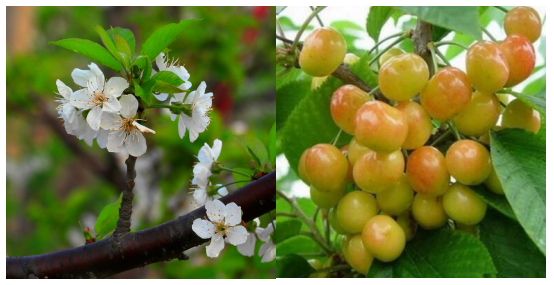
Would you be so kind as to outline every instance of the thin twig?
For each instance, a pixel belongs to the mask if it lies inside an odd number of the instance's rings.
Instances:
[[[445,66],[452,66],[448,59],[446,57],[439,49],[435,47],[435,52],[438,57],[442,59],[441,60],[447,65]]]
[[[376,43],[374,47],[368,51],[368,54],[370,54],[379,49],[378,48],[378,47],[385,42],[391,39],[399,37],[406,34],[406,32],[400,32],[395,34],[394,34],[385,38],[377,43]]]
[[[319,15],[320,14],[316,14],[316,18],[318,21],[321,27],[324,27],[324,25]],[[316,9],[312,6],[310,6],[310,7],[313,13],[315,10]]]
[[[492,41],[497,42],[497,41],[493,35],[484,27],[481,27],[481,29]]]
[[[501,6],[492,6],[495,8],[505,13],[509,12],[509,10]]]
[[[127,166],[127,178],[126,187],[123,193],[121,204],[119,211],[119,218],[117,222],[117,226],[113,234],[114,238],[119,238],[129,233],[131,225],[132,203],[134,197],[133,190],[135,185],[134,180],[136,177],[135,165],[137,158],[133,156],[129,155],[128,159],[124,162]]]
[[[379,52],[369,63],[368,66],[370,66],[377,61],[378,61],[381,56],[390,49],[400,43],[407,38],[404,36],[402,36],[396,40],[384,49]]]
[[[446,45],[452,45],[457,46],[466,50],[468,49],[468,47],[460,43],[451,41],[441,41],[443,42],[438,42],[434,43],[434,46],[438,48],[438,47]]]
[[[302,35],[304,31],[308,26],[312,19],[320,12],[327,7],[323,6],[321,7],[319,7],[312,12],[312,13],[305,21],[298,31],[294,41],[291,48],[292,51],[295,51],[298,46],[298,44]]]

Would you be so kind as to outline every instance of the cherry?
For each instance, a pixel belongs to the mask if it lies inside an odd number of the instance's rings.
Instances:
[[[427,146],[419,148],[412,152],[408,159],[406,173],[411,187],[415,192],[422,194],[437,196],[443,195],[448,189],[450,181],[450,175],[448,172],[445,159],[441,152],[433,147]]]
[[[412,207],[412,215],[416,222],[423,228],[429,230],[437,229],[445,225],[447,221],[447,216],[444,210],[442,202],[442,197],[437,197],[419,194],[417,194],[414,199]]]
[[[540,38],[541,34],[542,26],[541,19],[537,11],[530,7],[516,7],[507,13],[504,19],[504,28],[507,35],[513,35],[515,34],[525,36],[529,41],[533,43]]]
[[[379,260],[385,262],[390,262],[396,260],[402,253],[406,244],[406,237],[403,230],[394,219],[385,215],[379,215],[374,217],[366,224],[362,233],[362,238],[364,246],[370,253],[372,255]]]
[[[355,138],[353,138],[349,145],[348,154],[348,159],[351,165],[355,165],[358,160],[367,153],[371,151],[370,149],[364,146],[357,142]]]
[[[456,142],[448,149],[446,157],[446,164],[449,172],[457,181],[466,185],[478,185],[484,182],[489,175],[492,169],[492,165],[489,151],[480,143],[470,140],[461,140]]]
[[[466,186],[458,183],[452,185],[443,197],[443,202],[444,210],[451,219],[458,223],[471,226],[480,223],[486,215],[487,205],[480,196],[476,194],[473,190]]]
[[[393,187],[398,184],[404,171],[405,162],[402,151],[398,150],[389,154],[379,153],[371,151],[358,160],[354,167],[353,172],[354,180],[357,186],[363,190],[372,193],[379,193]]]
[[[336,208],[332,208],[329,212],[328,216],[329,222],[332,228],[339,234],[343,235],[348,234],[342,227],[339,222],[337,216],[337,212]]]
[[[485,181],[484,183],[487,188],[492,192],[499,195],[505,195],[502,185],[497,175],[497,171],[493,168],[489,176]]]
[[[306,149],[302,154],[299,161],[298,172],[299,176],[303,182],[309,185],[310,183],[308,179],[307,173],[306,170],[306,157],[310,149]]]
[[[532,74],[535,66],[536,57],[534,48],[531,42],[526,37],[513,34],[515,35],[509,35],[500,45],[509,67],[509,76],[506,85],[509,87],[514,86],[522,82]]]
[[[385,103],[378,101],[370,101],[361,106],[356,115],[355,122],[356,128],[355,137],[358,142],[372,150],[379,152],[389,153],[400,149],[407,137],[408,133],[408,124],[403,114],[398,110]]]
[[[354,183],[353,174],[353,166],[349,161],[348,164],[348,170],[346,179],[346,183],[349,184]],[[341,151],[344,157],[348,160],[349,158],[349,145],[346,145],[341,148]]]
[[[478,137],[487,134],[491,129],[495,127],[501,112],[501,107],[497,98],[494,94],[489,94],[476,91],[473,96],[470,103],[453,119],[454,124],[460,133],[465,135]]]
[[[367,93],[353,85],[345,85],[336,90],[331,98],[330,111],[335,124],[341,128],[345,132],[351,135],[354,135],[355,129],[354,119],[359,108],[370,99]]]
[[[479,91],[491,94],[497,92],[505,86],[509,77],[509,66],[507,60],[498,44],[493,42],[486,41],[482,41],[476,43],[468,49],[466,60],[466,65],[467,73],[474,87]]]
[[[383,64],[379,72],[378,80],[380,89],[384,96],[393,101],[407,101],[411,99],[423,90],[429,79],[429,68],[425,61],[419,56],[415,54],[401,54],[391,58]]]
[[[431,120],[423,108],[419,104],[409,101],[398,103],[398,106],[395,108],[403,113],[405,117],[408,124],[408,134],[406,139],[402,147],[403,149],[412,150],[423,146],[428,140],[431,135],[433,129]]]
[[[363,240],[361,235],[356,235],[348,239],[346,250],[343,250],[347,261],[354,270],[361,274],[367,274],[373,262],[374,258],[368,250],[364,246]]]
[[[341,64],[345,56],[347,47],[345,39],[339,32],[332,28],[325,27],[314,30],[306,39],[299,57],[299,63],[302,70],[309,75],[317,77],[323,77],[332,74]]]
[[[397,221],[398,225],[402,228],[404,232],[406,237],[406,241],[410,241],[414,238],[417,231],[418,226],[416,222],[413,218],[411,212],[412,211],[408,211],[398,217],[396,221]]]
[[[541,126],[541,121],[540,114],[524,103],[519,100],[514,100],[507,106],[503,114],[502,127],[507,128],[517,128],[526,130],[531,132],[536,133],[540,130]]]
[[[388,60],[389,60],[394,57],[399,55],[404,54],[404,52],[403,50],[399,48],[394,47],[384,52],[379,59],[379,62],[382,67]]]
[[[353,191],[344,196],[340,201],[337,207],[337,219],[341,227],[347,232],[351,234],[357,234],[361,233],[366,223],[374,216],[378,213],[377,203],[375,199],[371,194],[361,191]]]
[[[321,208],[328,209],[333,207],[336,206],[345,193],[345,189],[343,187],[342,191],[326,192],[322,192],[318,191],[314,186],[310,187],[310,195],[312,200],[317,206]]]
[[[345,186],[348,172],[348,162],[339,149],[332,145],[326,144],[319,144],[307,150],[309,151],[305,154],[304,171],[306,176],[311,185],[322,192],[338,192],[343,191]],[[302,160],[301,158],[300,169],[302,166]]]
[[[448,67],[440,70],[433,76],[425,88],[421,93],[421,103],[426,112],[433,118],[444,122],[450,120],[455,116],[470,103],[472,92],[470,80],[464,72],[454,67]]]
[[[394,186],[389,189],[384,191],[377,194],[377,201],[379,209],[383,212],[390,215],[394,216],[398,216],[406,212],[410,208],[413,201],[414,196],[414,192],[411,188],[408,181],[406,175],[402,175],[400,181]]]

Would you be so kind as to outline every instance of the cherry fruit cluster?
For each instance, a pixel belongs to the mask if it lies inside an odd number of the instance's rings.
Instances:
[[[485,216],[488,204],[470,187],[483,184],[492,192],[503,196],[503,189],[492,164],[488,146],[488,134],[491,129],[519,128],[538,133],[541,124],[539,114],[517,99],[503,108],[496,93],[505,88],[519,84],[530,76],[535,66],[535,51],[532,44],[541,35],[541,21],[536,11],[527,7],[517,7],[507,13],[504,25],[507,36],[502,42],[478,41],[468,49],[466,61],[466,71],[450,66],[441,68],[431,76],[427,62],[418,55],[404,52],[397,48],[390,49],[379,58],[381,65],[378,74],[379,90],[389,102],[378,101],[355,85],[345,85],[335,90],[330,103],[330,112],[334,121],[341,131],[354,137],[349,144],[340,148],[331,144],[318,144],[304,151],[299,162],[299,174],[302,180],[311,186],[311,197],[317,206],[329,210],[328,219],[334,230],[343,235],[342,252],[347,262],[357,271],[366,274],[374,259],[389,263],[400,257],[408,241],[414,237],[418,227],[428,230],[443,228],[451,220],[456,227],[465,230],[479,224]],[[346,44],[341,34],[331,28],[322,28],[314,31],[305,41],[299,59],[300,66],[309,75],[320,77],[328,76],[345,60]],[[456,140],[444,153],[434,146],[431,136],[437,131],[457,133]],[[432,119],[444,124],[439,128],[433,128]],[[502,125],[496,126],[502,113]]]

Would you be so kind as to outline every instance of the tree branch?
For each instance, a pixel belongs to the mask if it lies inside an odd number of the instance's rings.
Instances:
[[[431,76],[436,72],[433,67],[433,61],[431,53],[428,48],[428,44],[433,41],[432,36],[433,27],[432,25],[421,20],[418,20],[416,27],[413,33],[412,38],[414,44],[414,48],[416,53],[423,58],[429,67]]]
[[[113,237],[119,238],[130,232],[131,223],[132,205],[133,197],[134,199],[133,189],[135,185],[134,180],[136,177],[135,164],[137,159],[138,158],[130,155],[129,156],[125,163],[127,166],[127,179],[126,186],[123,192],[121,206],[119,210],[119,218],[117,222],[117,226],[114,232]]]
[[[14,258],[6,258],[6,278],[28,278],[32,277],[45,278],[105,278],[117,273],[159,262],[174,259],[186,260],[188,258],[182,252],[193,247],[198,246],[208,241],[197,236],[192,230],[192,224],[195,219],[206,217],[206,208],[201,207],[181,217],[149,229],[126,234],[118,238],[112,237],[84,246],[43,255]],[[243,221],[248,222],[275,209],[276,172],[275,171],[263,177],[220,199],[225,204],[235,202],[243,210]]]

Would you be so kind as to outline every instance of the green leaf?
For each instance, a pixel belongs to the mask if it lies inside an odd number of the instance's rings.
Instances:
[[[131,51],[129,46],[127,42],[120,36],[118,35],[114,35],[115,43],[117,49],[119,53],[124,55],[124,59],[127,66],[130,66],[130,63],[132,59]]]
[[[152,76],[152,65],[150,61],[147,56],[143,56],[137,61],[137,65],[142,71],[141,81],[144,82],[150,81]]]
[[[432,40],[435,42],[437,42],[441,40],[445,37],[450,33],[453,32],[449,29],[447,29],[439,26],[435,26],[433,27],[432,36]]]
[[[316,253],[320,252],[321,250],[320,246],[315,243],[312,239],[306,236],[296,236],[288,239],[281,243],[277,244],[277,256],[280,257],[285,256],[291,254]]]
[[[298,104],[305,96],[309,95],[310,91],[310,83],[306,81],[295,81],[287,84],[277,89],[276,94],[278,99],[276,108],[277,114],[277,127],[280,131],[285,124],[289,116],[292,112],[298,105]]]
[[[122,64],[124,64],[125,69],[129,68],[128,67],[125,60],[121,54],[118,51],[114,43],[110,38],[106,32],[101,26],[97,25],[95,28],[96,33],[97,32],[106,48],[107,48],[114,57]]]
[[[478,278],[494,276],[496,272],[492,259],[485,246],[478,240],[469,234],[448,229],[433,231],[419,231],[414,240],[407,244],[405,251],[399,259],[392,263],[388,264],[378,264],[376,269],[370,269],[368,276],[372,278],[379,276],[383,277],[406,278]]]
[[[368,34],[375,42],[379,42],[379,39],[382,28],[388,20],[392,14],[394,10],[389,6],[372,6],[369,11],[366,23],[366,29]]]
[[[367,273],[366,278],[393,278],[394,276],[394,271],[393,269],[394,267],[387,263],[384,263],[377,260],[374,260],[370,268],[370,271]]]
[[[507,197],[520,223],[538,248],[546,255],[546,137],[517,129],[512,129],[498,132],[491,132],[491,154],[494,166]]]
[[[145,102],[150,106],[152,94],[151,92],[147,93],[144,91],[140,85],[138,85],[136,81],[134,81],[135,87],[135,95],[139,97]]]
[[[166,93],[170,94],[181,93],[185,92],[185,91],[178,88],[178,87],[164,81],[160,80],[155,80],[155,82],[151,89],[151,92]]]
[[[309,82],[306,78],[308,76],[304,74],[301,69],[292,68],[286,73],[282,75],[278,76],[277,75],[285,69],[281,66],[277,65],[276,68],[276,74],[277,78],[276,83],[276,88],[277,90],[284,86],[285,85],[291,82],[299,80],[303,80],[308,83],[307,84],[309,87],[311,81],[311,77]]]
[[[122,198],[122,192],[117,201],[104,207],[97,219],[95,226],[95,231],[98,236],[102,236],[107,234],[110,232],[115,230],[119,216],[119,210]]]
[[[271,129],[270,131],[268,144],[269,160],[273,163],[271,164],[276,165],[276,122]]]
[[[300,220],[296,219],[289,219],[285,220],[281,220],[277,221],[277,223],[276,227],[279,226],[280,230],[276,232],[276,242],[277,244],[281,243],[286,240],[295,236],[297,236],[302,226],[302,224]]]
[[[544,89],[544,92],[542,92],[534,96],[521,93],[515,93],[511,95],[513,95],[532,108],[540,112],[541,114],[546,115],[546,92]]]
[[[85,56],[90,59],[113,70],[117,72],[121,71],[122,67],[120,63],[104,48],[97,43],[88,40],[72,38],[73,39],[66,39],[54,42],[49,42],[49,44],[54,44],[60,46],[78,53]]]
[[[135,38],[133,34],[130,30],[118,27],[115,28],[107,29],[106,32],[112,41],[115,43],[114,34],[119,36],[123,38],[128,45],[130,49],[131,58],[134,54],[135,50]]]
[[[486,246],[494,262],[500,278],[546,278],[546,257],[538,250],[522,228],[518,223],[501,215],[495,211],[489,210],[485,218],[480,225],[480,236],[482,241]]]
[[[147,56],[152,61],[168,46],[190,25],[199,19],[186,19],[179,22],[167,25],[156,30],[146,41],[143,45],[143,54]]]
[[[546,75],[545,75],[529,83],[522,92],[524,94],[537,94],[544,91],[545,94],[546,80]]]
[[[309,264],[306,259],[298,255],[288,255],[282,258],[278,258],[277,263],[277,270],[276,278],[306,278],[311,274],[315,272],[315,271]]]
[[[297,172],[298,161],[303,151],[308,148],[320,143],[331,143],[339,131],[330,114],[329,108],[331,97],[334,91],[344,84],[339,80],[333,77],[329,77],[325,83],[311,94],[303,98],[292,111],[287,120],[285,125],[280,132],[280,140],[282,148],[292,168]],[[351,70],[355,74],[370,86],[375,86],[376,76],[368,67],[368,56],[363,56],[357,63],[352,66]],[[338,142],[338,146],[344,145],[351,140],[351,136],[343,134]]]
[[[252,157],[253,160],[259,159],[260,164],[263,166],[266,164],[270,164],[269,158],[267,150],[265,146],[258,138],[253,135],[249,134],[244,135],[236,136],[236,138],[239,142]]]
[[[161,72],[157,72],[154,76],[152,76],[151,80],[155,80],[162,81],[175,86],[179,86],[184,83],[185,83],[179,76],[174,73],[170,71],[159,71]]]
[[[239,173],[232,172],[232,175],[234,179],[234,181],[241,181],[246,180],[249,178]],[[233,168],[233,170],[239,171],[247,174],[252,172],[251,170],[244,168]],[[242,187],[248,184],[248,182],[241,182],[236,184],[237,188],[237,189]]]
[[[475,39],[481,40],[482,36],[479,24],[479,18],[478,7],[468,6],[458,7],[460,6],[404,6],[395,8],[404,12],[418,17],[418,18],[431,24],[455,31],[467,34]]]
[[[473,186],[472,189],[479,195],[480,195],[487,204],[504,215],[516,221],[516,217],[510,205],[505,196],[495,194],[488,190],[483,186]]]

